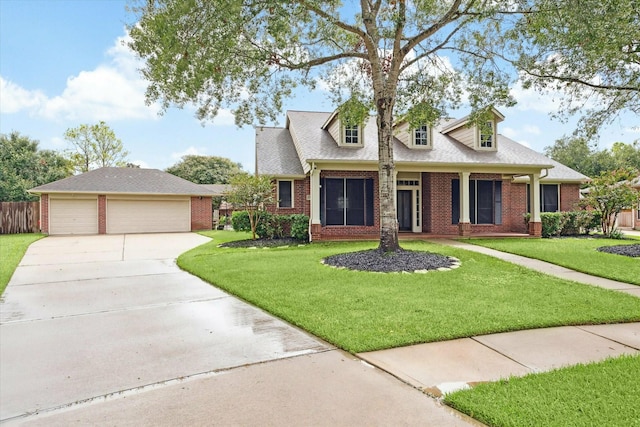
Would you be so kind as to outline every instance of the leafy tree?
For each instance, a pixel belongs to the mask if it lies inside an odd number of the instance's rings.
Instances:
[[[582,137],[564,137],[555,141],[554,145],[545,148],[545,154],[557,161],[573,169],[591,177],[595,177],[604,172],[611,171],[622,168],[633,168],[640,169],[640,143],[637,141],[632,144],[627,144],[620,142],[614,143],[610,151],[606,149],[598,150],[590,145],[586,139]]]
[[[139,19],[129,28],[132,39],[129,45],[146,63],[141,72],[148,81],[147,102],[160,102],[163,107],[197,105],[197,117],[203,120],[214,118],[221,108],[232,108],[238,125],[275,120],[285,100],[299,84],[314,89],[321,74],[331,89],[331,96],[336,105],[347,105],[339,113],[346,122],[364,121],[362,105],[377,118],[381,225],[379,248],[385,252],[398,250],[398,227],[394,197],[395,189],[392,135],[394,116],[405,115],[411,124],[432,124],[449,109],[460,106],[464,87],[474,120],[484,122],[490,106],[513,105],[508,89],[511,76],[497,65],[487,46],[500,46],[506,39],[503,21],[528,11],[529,2],[495,2],[471,0],[436,1],[368,0],[344,4],[335,0],[299,0],[295,1],[253,0],[148,0],[133,8]],[[444,52],[450,56],[450,62],[443,57]]]
[[[540,89],[554,89],[565,94],[562,106],[564,117],[577,113],[582,116],[579,125],[580,131],[587,136],[595,134],[601,125],[612,121],[624,110],[640,115],[640,6],[637,0],[536,0],[531,12],[522,17],[512,31],[514,42],[511,46],[516,55],[514,61],[517,67],[522,70],[525,87],[534,86]]]
[[[589,188],[583,200],[583,204],[592,208],[601,215],[601,226],[603,234],[610,236],[615,230],[614,226],[620,212],[631,207],[637,202],[640,192],[632,187],[630,181],[638,175],[638,171],[631,169],[618,169],[613,171],[604,172],[599,176],[593,179]]]
[[[636,141],[631,144],[627,144],[620,142],[616,142],[612,145],[611,152],[613,161],[617,168],[634,168],[640,170],[640,141]]]
[[[186,155],[176,164],[166,169],[167,172],[182,178],[198,184],[229,184],[231,177],[236,174],[242,172],[242,164],[234,162],[226,158],[214,156],[190,155]]]
[[[37,200],[37,196],[32,195],[27,192],[28,189],[70,176],[73,172],[73,168],[70,162],[63,155],[51,150],[40,150],[38,141],[33,140],[15,131],[8,135],[0,134],[0,201],[26,201]]]
[[[544,151],[547,156],[587,176],[596,176],[595,170],[593,161],[594,151],[586,138],[574,137],[564,137],[556,141],[552,146],[545,147]]]
[[[253,239],[256,240],[256,228],[261,218],[260,214],[266,204],[270,204],[274,201],[273,184],[271,177],[265,176],[256,176],[243,173],[239,173],[230,178],[231,189],[225,196],[227,201],[233,205],[235,209],[241,209],[248,212],[251,230]]]
[[[127,165],[126,159],[129,153],[125,150],[121,140],[117,138],[114,132],[103,120],[94,125],[82,124],[76,128],[67,129],[63,137],[76,149],[68,155],[78,172],[86,172],[94,168],[113,166],[123,167]]]

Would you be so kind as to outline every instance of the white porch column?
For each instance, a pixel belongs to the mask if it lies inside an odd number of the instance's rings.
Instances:
[[[460,197],[460,201],[459,204],[460,208],[459,223],[470,223],[470,216],[469,193],[469,188],[470,172],[459,172],[460,180],[460,189],[459,193]]]
[[[529,175],[530,185],[530,197],[529,204],[531,208],[530,217],[530,222],[541,222],[540,215],[540,173]]]
[[[310,208],[311,220],[311,224],[321,224],[320,213],[320,175],[321,169],[314,165],[310,173],[310,178],[311,204]]]
[[[540,213],[540,173],[529,174],[530,188],[530,197],[529,201],[530,209],[531,210],[528,231],[529,235],[539,237],[542,235],[542,227]]]
[[[458,228],[460,236],[469,236],[471,233],[470,212],[469,197],[469,190],[470,172],[459,172],[460,184],[459,194],[460,198],[459,203],[459,221]]]

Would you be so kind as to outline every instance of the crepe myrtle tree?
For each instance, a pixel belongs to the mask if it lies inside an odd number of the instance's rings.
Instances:
[[[256,232],[257,226],[261,218],[261,211],[265,210],[265,206],[274,202],[273,187],[273,181],[271,177],[264,175],[252,175],[245,173],[238,173],[231,177],[230,181],[231,189],[225,195],[226,200],[233,205],[235,209],[245,210],[248,214],[252,235],[252,239],[256,240]]]
[[[632,180],[639,175],[640,171],[630,168],[615,169],[617,170],[603,172],[597,177],[593,178],[588,188],[585,192],[582,202],[584,206],[589,207],[600,214],[601,220],[601,228],[604,235],[611,236],[615,233],[615,224],[619,214],[624,209],[631,208],[638,200],[640,196],[640,192],[632,186]]]
[[[148,81],[147,103],[159,103],[162,107],[195,105],[200,120],[212,119],[223,108],[231,109],[238,125],[263,123],[276,120],[285,100],[301,85],[313,90],[321,81],[345,122],[362,124],[370,114],[375,115],[378,132],[379,183],[381,223],[379,249],[386,252],[399,250],[394,178],[393,139],[394,117],[402,117],[413,125],[433,124],[450,109],[459,107],[463,100],[471,109],[472,120],[483,124],[491,106],[514,105],[508,89],[514,74],[497,62],[488,45],[502,45],[507,27],[512,28],[517,19],[531,12],[531,1],[505,2],[470,0],[391,0],[329,1],[309,0],[284,1],[262,0],[146,0],[129,4],[137,20],[130,27],[130,48],[145,62],[141,72]]]

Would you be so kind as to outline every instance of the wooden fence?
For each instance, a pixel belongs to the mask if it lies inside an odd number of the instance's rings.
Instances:
[[[39,232],[39,227],[40,213],[39,202],[0,202],[0,234],[7,234],[30,233]]]

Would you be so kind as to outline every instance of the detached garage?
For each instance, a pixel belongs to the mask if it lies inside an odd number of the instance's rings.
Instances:
[[[43,232],[53,235],[78,234],[114,234],[168,232],[186,232],[195,230],[212,229],[212,190],[156,169],[122,168],[101,168],[96,170],[33,188],[30,192],[41,195],[41,228]]]

